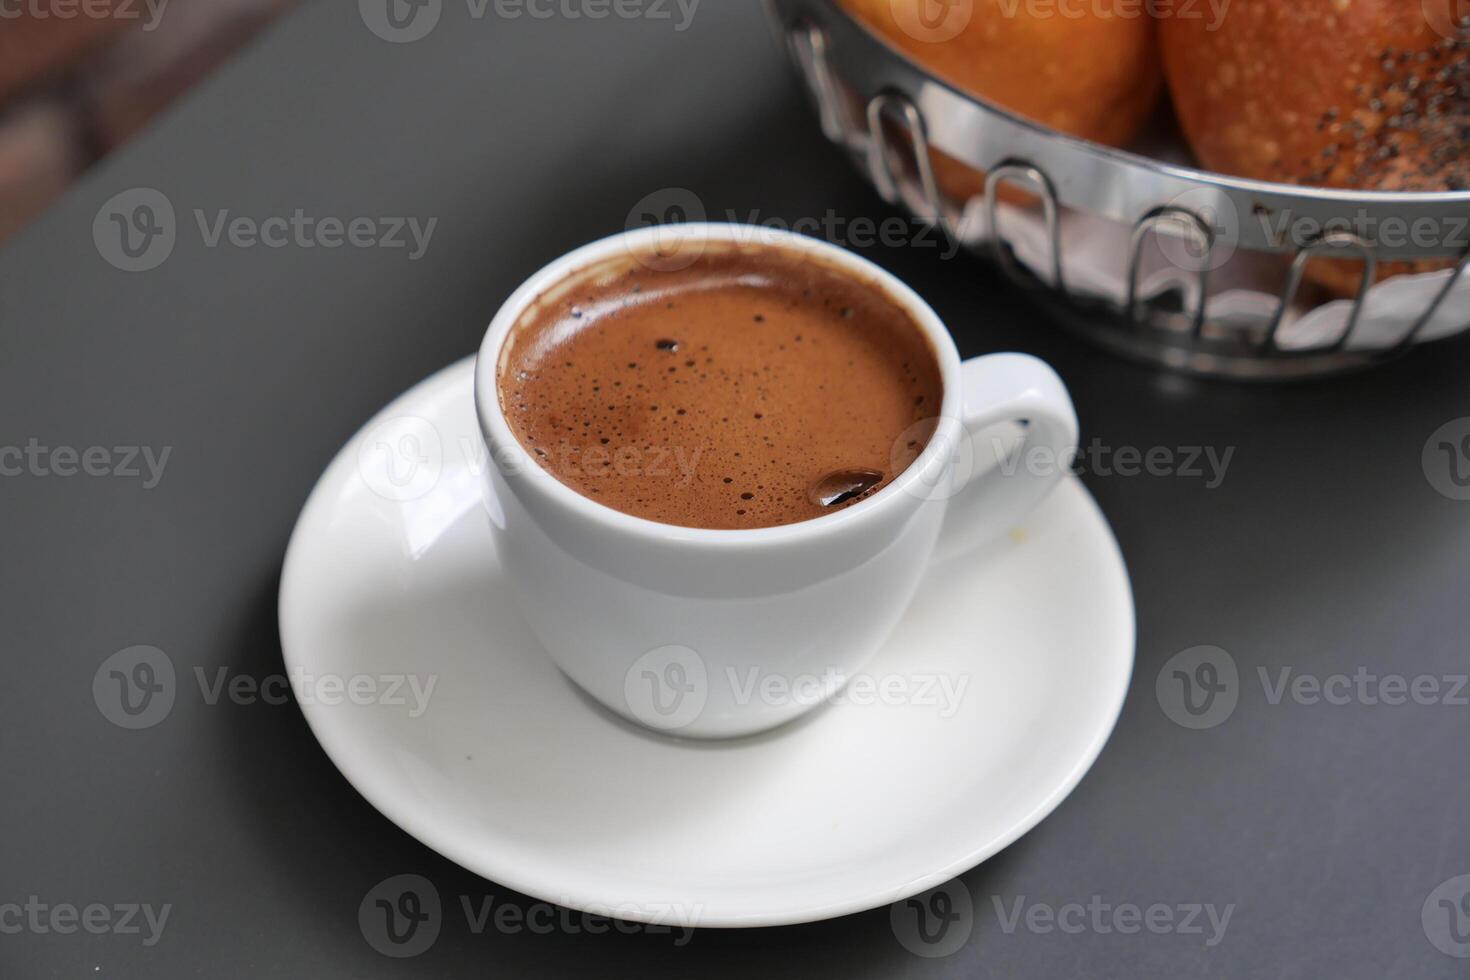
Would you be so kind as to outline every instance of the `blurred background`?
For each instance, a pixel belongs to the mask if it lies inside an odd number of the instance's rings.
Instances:
[[[125,142],[180,95],[198,82],[296,0],[0,0],[0,243],[25,226],[90,165]]]

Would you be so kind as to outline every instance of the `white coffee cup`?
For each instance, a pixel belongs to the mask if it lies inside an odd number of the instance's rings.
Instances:
[[[994,354],[963,361],[935,311],[899,279],[853,253],[799,234],[732,224],[683,224],[628,231],[575,250],[538,271],[507,300],[488,327],[475,368],[475,399],[480,426],[490,451],[487,498],[496,546],[517,606],[537,638],[566,675],[608,709],[649,728],[686,737],[715,738],[753,734],[793,719],[831,697],[880,648],[910,603],[937,550],[945,555],[973,547],[1011,527],[1048,494],[1076,452],[1077,422],[1066,388],[1049,365],[1024,354]],[[502,345],[512,328],[535,300],[594,265],[641,256],[690,257],[711,244],[756,244],[804,253],[875,286],[909,310],[936,352],[943,388],[938,427],[919,459],[877,493],[828,515],[795,524],[748,530],[711,530],[662,524],[614,510],[562,484],[521,447],[501,411],[496,381]],[[1050,460],[1046,465],[995,466],[973,475],[973,438],[1005,421],[1020,425],[1020,443],[1008,458]]]

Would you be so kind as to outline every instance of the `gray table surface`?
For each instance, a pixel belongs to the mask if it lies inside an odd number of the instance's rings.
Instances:
[[[1470,504],[1435,490],[1449,478],[1420,459],[1432,432],[1470,413],[1470,345],[1450,342],[1356,377],[1281,387],[1240,387],[1188,380],[1116,360],[1060,334],[985,266],[919,246],[860,248],[914,284],[949,322],[965,355],[1014,348],[1049,358],[1072,388],[1094,456],[1085,480],[1114,526],[1133,575],[1139,622],[1137,672],[1118,728],[1094,769],[1055,814],[998,857],[962,877],[975,908],[968,941],[947,957],[911,953],[886,909],[798,928],[699,933],[683,946],[664,935],[469,928],[457,899],[532,904],[441,859],[377,814],[335,771],[292,704],[209,702],[192,689],[194,668],[265,678],[281,670],[275,591],[288,532],[317,475],[361,421],[420,377],[471,351],[510,288],[553,255],[624,226],[639,200],[668,187],[692,190],[711,217],[781,221],[832,216],[847,238],[892,215],[822,140],[753,3],[702,3],[684,31],[675,18],[509,18],[440,0],[440,23],[421,41],[389,44],[368,29],[355,4],[312,2],[294,12],[0,252],[0,443],[31,454],[0,453],[0,601],[5,670],[0,697],[0,975],[7,977],[555,976],[581,970],[643,976],[1464,977],[1462,897],[1470,867],[1465,691],[1449,696],[1466,669]],[[194,217],[292,215],[438,219],[428,249],[212,246]],[[358,929],[357,906],[376,883],[399,872],[425,875],[446,900],[444,928],[432,948],[413,960],[382,957]],[[170,714],[154,727],[124,731],[97,707],[92,680],[112,653],[139,644],[163,649],[185,678]],[[177,213],[174,249],[150,272],[120,272],[94,244],[94,218],[112,196],[141,186],[160,190]],[[1222,647],[1239,670],[1230,717],[1203,731],[1176,725],[1155,687],[1166,660],[1199,644]],[[1337,674],[1439,679],[1439,695],[1392,706],[1393,690],[1364,681],[1336,704],[1272,690],[1285,667],[1322,682]],[[1116,464],[1155,447],[1234,453],[1218,487],[1187,473],[1127,475]],[[1232,907],[1227,928],[1121,931],[1112,913],[1131,905]],[[1003,927],[1017,900],[1082,928]],[[170,910],[161,935],[127,905]],[[66,474],[93,447],[92,474]]]

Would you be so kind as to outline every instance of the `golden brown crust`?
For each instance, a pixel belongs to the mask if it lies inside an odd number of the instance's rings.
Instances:
[[[915,27],[929,0],[841,0],[844,7],[895,46],[954,86],[1060,131],[1110,145],[1126,145],[1153,111],[1162,83],[1154,22],[1140,9],[1131,13],[1110,13],[1096,4],[1076,5],[1077,16],[1063,16],[1056,10],[1013,0],[979,0],[946,8],[968,13],[962,20],[930,32]],[[983,190],[983,178],[966,166],[941,154],[934,154],[939,183],[950,196],[963,200]]]
[[[1199,20],[1168,18],[1160,21],[1164,65],[1179,118],[1190,145],[1204,166],[1226,173],[1258,179],[1344,188],[1398,190],[1458,190],[1470,187],[1470,32],[1449,21],[1434,24],[1419,0],[1254,0],[1234,3],[1215,31]]]
[[[1470,187],[1470,31],[1446,15],[1437,22],[1425,14],[1433,5],[1407,0],[1255,0],[1235,3],[1214,31],[1200,21],[1175,18],[1160,21],[1160,36],[1166,75],[1182,128],[1199,161],[1209,169],[1249,178],[1317,186],[1382,190],[1460,190]],[[1306,277],[1340,296],[1354,296],[1362,285],[1360,261],[1312,261]],[[1376,280],[1446,268],[1450,260],[1383,263]]]

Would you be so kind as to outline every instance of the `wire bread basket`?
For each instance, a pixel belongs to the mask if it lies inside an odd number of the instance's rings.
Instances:
[[[1285,379],[1359,368],[1470,327],[1470,191],[1430,193],[1350,191],[1261,182],[1208,173],[1167,159],[1178,152],[1167,141],[1146,156],[1071,138],[958,91],[879,39],[829,0],[766,0],[772,21],[815,100],[825,136],[850,152],[884,199],[939,227],[969,250],[992,257],[1008,276],[1033,292],[1065,326],[1116,352],[1190,372],[1241,379]],[[969,200],[947,199],[934,172],[934,149],[984,174],[984,191]],[[1309,263],[1355,260],[1356,294],[1345,298],[1312,280]],[[1435,260],[1437,265],[1377,281],[1385,262]]]

